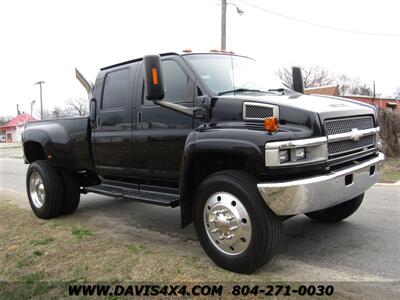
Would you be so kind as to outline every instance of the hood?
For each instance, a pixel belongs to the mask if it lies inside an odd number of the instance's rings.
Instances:
[[[307,111],[317,113],[322,120],[339,117],[345,117],[357,115],[375,114],[375,107],[358,101],[337,97],[321,95],[305,95],[297,93],[293,93],[292,95],[284,96],[253,96],[245,97],[244,100],[256,101],[259,102],[273,104],[284,107],[289,107],[293,109]]]
[[[215,99],[212,105],[212,116],[215,121],[225,121],[242,120],[242,112],[243,102],[255,102],[276,105],[279,107],[279,120],[281,124],[293,124],[308,127],[316,134],[321,133],[321,124],[327,119],[355,116],[356,115],[375,115],[375,109],[373,106],[357,101],[336,97],[320,95],[305,95],[294,92],[286,95],[245,94],[227,95],[221,96]]]

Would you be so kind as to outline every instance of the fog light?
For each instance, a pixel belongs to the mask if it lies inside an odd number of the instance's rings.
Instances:
[[[280,163],[284,163],[288,161],[289,161],[289,150],[280,150],[279,153],[279,157]]]
[[[295,152],[296,160],[301,160],[305,158],[306,157],[306,153],[305,148],[298,148],[294,150],[296,151]]]

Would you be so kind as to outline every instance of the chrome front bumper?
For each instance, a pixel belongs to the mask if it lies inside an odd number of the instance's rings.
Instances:
[[[371,159],[352,166],[337,170],[324,175],[288,181],[260,183],[257,186],[262,197],[269,207],[278,215],[295,215],[319,210],[334,206],[351,199],[363,193],[369,188],[377,182],[379,174],[380,164],[384,159],[384,154],[379,152],[378,156]]]

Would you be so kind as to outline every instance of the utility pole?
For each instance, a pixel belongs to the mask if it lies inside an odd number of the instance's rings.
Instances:
[[[41,116],[41,120],[43,120],[43,109],[42,94],[42,84],[46,82],[43,81],[38,81],[40,82],[35,83],[35,85],[39,85],[40,87],[40,108]]]
[[[30,115],[33,116],[33,105],[34,105],[36,101],[34,100],[32,100],[31,103],[31,111]]]
[[[226,17],[227,1],[225,0],[221,0],[221,50],[226,50]]]
[[[373,82],[373,98],[375,101],[376,95],[376,90],[375,79]]]
[[[221,49],[219,50],[226,50],[226,19],[227,9],[227,5],[231,5],[235,7],[238,14],[241,16],[244,14],[244,11],[239,8],[238,6],[233,3],[229,2],[226,1],[228,0],[221,0]]]

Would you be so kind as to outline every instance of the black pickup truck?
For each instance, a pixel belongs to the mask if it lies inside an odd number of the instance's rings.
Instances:
[[[100,69],[94,87],[77,71],[77,77],[85,87],[90,97],[90,112],[88,117],[41,121],[27,124],[23,134],[24,158],[29,165],[26,183],[30,204],[34,213],[40,218],[47,219],[74,212],[78,207],[81,193],[91,192],[171,207],[180,206],[182,228],[193,222],[201,245],[214,262],[223,268],[236,272],[251,273],[271,259],[278,250],[282,221],[297,214],[305,214],[313,220],[321,222],[335,222],[345,219],[356,211],[363,199],[364,192],[377,181],[380,162],[385,158],[379,150],[377,114],[372,106],[344,99],[327,96],[304,95],[301,74],[297,68],[293,73],[294,90],[266,83],[265,70],[257,70],[255,61],[250,58],[229,53],[214,52],[210,53],[169,53],[147,56]]]

